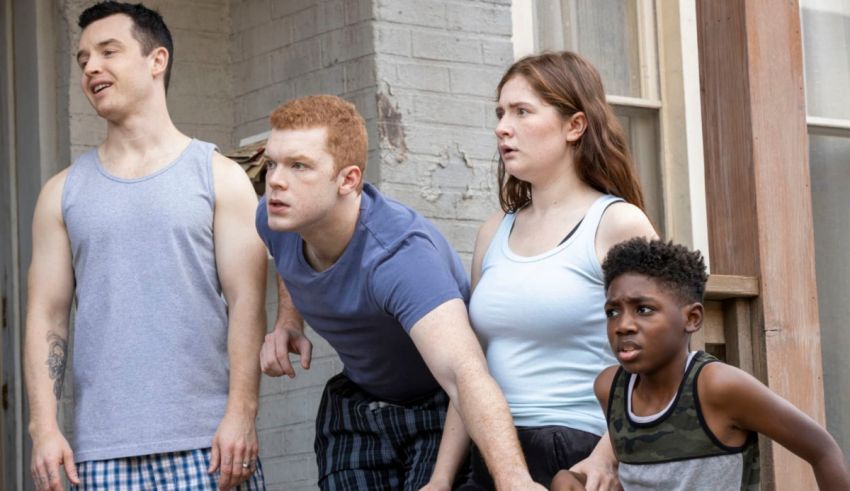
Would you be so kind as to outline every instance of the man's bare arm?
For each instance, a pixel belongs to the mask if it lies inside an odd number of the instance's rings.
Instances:
[[[273,330],[266,335],[260,357],[260,365],[263,373],[275,377],[286,375],[291,378],[295,377],[295,371],[289,358],[290,353],[299,354],[302,369],[309,369],[312,355],[312,344],[304,334],[304,321],[294,305],[285,283],[280,276],[276,274],[278,290],[278,307],[276,320]]]
[[[61,490],[60,468],[63,464],[71,483],[78,483],[72,452],[57,423],[57,403],[61,396],[68,353],[69,318],[74,286],[72,259],[69,241],[61,211],[61,196],[67,170],[50,179],[45,185],[37,203],[33,220],[33,249],[28,278],[28,293],[24,361],[25,377],[30,408],[29,432],[33,440],[32,463],[31,470],[37,489]]]
[[[210,470],[221,469],[220,488],[227,489],[240,483],[253,473],[258,451],[255,423],[258,406],[259,378],[260,374],[257,362],[265,326],[265,297],[266,255],[265,250],[254,228],[254,215],[258,201],[248,178],[237,164],[215,153],[213,164],[216,199],[214,223],[214,237],[216,264],[224,296],[228,305],[228,353],[230,364],[229,392],[226,412],[213,441],[213,456]]]
[[[507,403],[495,380],[490,376],[482,350],[469,324],[465,305],[461,299],[453,299],[442,304],[423,317],[412,327],[410,334],[416,346],[434,376],[450,397],[461,416],[466,430],[481,451],[499,489],[544,489],[532,481],[527,469]]]
[[[304,322],[302,317],[295,307],[284,281],[279,274],[276,274],[277,285],[278,289],[278,308],[275,325],[275,329],[279,327],[299,331],[303,333],[304,327]]]

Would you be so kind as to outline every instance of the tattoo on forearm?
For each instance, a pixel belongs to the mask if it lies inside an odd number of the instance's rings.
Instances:
[[[54,385],[53,390],[57,400],[61,399],[66,363],[67,343],[66,339],[55,333],[51,332],[47,337],[49,348],[48,358],[46,363],[48,367],[50,379],[54,380]]]

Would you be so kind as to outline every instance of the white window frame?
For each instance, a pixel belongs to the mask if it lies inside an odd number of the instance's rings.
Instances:
[[[850,118],[829,118],[810,115],[808,103],[807,82],[805,75],[805,63],[804,66],[804,93],[807,99],[806,104],[806,116],[807,130],[808,135],[827,136],[846,138],[850,138]],[[805,28],[802,20],[803,2],[799,2],[801,38],[802,38],[802,32]],[[830,12],[830,2],[827,0],[818,3],[822,4],[821,7]],[[805,46],[803,46],[803,53],[804,59],[806,53]]]
[[[829,136],[846,138],[850,138],[850,119],[828,118],[812,116],[807,115],[806,121],[809,135],[825,136]]]

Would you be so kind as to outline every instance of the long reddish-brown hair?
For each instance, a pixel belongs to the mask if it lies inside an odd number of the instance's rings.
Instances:
[[[600,192],[616,195],[644,210],[644,200],[633,162],[626,144],[623,130],[607,101],[599,72],[586,59],[572,52],[562,51],[524,57],[512,65],[503,76],[497,87],[497,100],[505,83],[517,76],[523,77],[543,101],[556,108],[565,120],[578,112],[584,112],[587,122],[587,127],[583,135],[575,142],[574,161],[576,173],[582,181]],[[500,156],[498,168],[499,199],[502,210],[506,212],[515,212],[532,201],[531,184],[506,174],[504,163]]]

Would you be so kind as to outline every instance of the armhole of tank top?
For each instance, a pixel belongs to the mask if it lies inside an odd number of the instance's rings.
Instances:
[[[703,368],[709,364],[720,361],[716,359],[710,359],[704,361],[696,370],[692,383],[692,390],[694,403],[700,426],[705,434],[712,442],[716,446],[720,449],[730,454],[740,453],[744,451],[750,442],[751,436],[748,434],[747,438],[743,444],[737,447],[728,446],[721,442],[709,427],[705,419],[702,408],[698,390],[698,380]],[[696,358],[701,357],[706,354],[703,352],[696,355],[694,363],[701,361]]]
[[[203,143],[209,147],[206,150],[205,165],[202,166],[205,176],[213,210],[215,209],[216,200],[214,162],[214,156],[217,149],[217,145],[210,143]],[[194,139],[193,139],[193,143],[199,141]]]
[[[77,166],[75,161],[70,166],[62,184],[62,189],[60,195],[60,211],[63,224],[67,227],[66,215],[68,194],[69,184],[71,180],[73,175],[78,171]]]
[[[623,367],[619,366],[616,371],[612,381],[609,390],[609,394],[605,413],[606,421],[606,426],[608,421],[610,421],[611,414],[614,401],[614,394],[616,390],[618,382],[624,377],[626,373]],[[624,389],[624,397],[627,397],[627,385]],[[625,405],[625,410],[628,411],[628,404]]]
[[[501,248],[506,247],[506,242],[509,236],[510,230],[512,230],[516,215],[505,213],[499,224],[496,231],[492,237],[490,243],[487,248],[482,259],[481,266],[481,270],[479,273],[479,279],[490,262],[496,247]],[[504,249],[499,249],[499,250],[504,256]],[[511,215],[511,219],[507,218]],[[509,220],[511,224],[507,224]]]
[[[597,255],[596,248],[596,242],[599,228],[607,210],[615,203],[624,202],[624,199],[611,195],[607,195],[600,205],[597,201],[593,206],[599,205],[602,209],[599,211],[597,216],[592,217],[589,211],[585,219],[590,218],[596,218],[591,239],[586,241],[586,251],[588,260],[591,265],[596,276],[599,281],[604,281],[604,276],[601,263]]]

